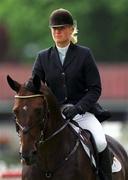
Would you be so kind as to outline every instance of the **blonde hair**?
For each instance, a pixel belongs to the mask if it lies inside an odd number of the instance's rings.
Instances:
[[[75,20],[74,25],[74,30],[71,36],[71,42],[74,44],[76,44],[78,41],[77,33],[78,34],[77,22]]]

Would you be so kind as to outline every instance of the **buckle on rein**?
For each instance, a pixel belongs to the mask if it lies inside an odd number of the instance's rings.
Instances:
[[[53,172],[49,171],[45,171],[47,172],[44,172],[45,177],[48,179],[52,178],[53,176]]]

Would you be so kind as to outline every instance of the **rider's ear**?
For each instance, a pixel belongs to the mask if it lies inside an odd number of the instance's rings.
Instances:
[[[34,87],[38,90],[40,90],[41,84],[41,80],[39,76],[38,75],[34,75],[33,79],[33,83]]]
[[[7,76],[7,81],[9,85],[12,89],[18,93],[19,90],[21,86],[18,82],[13,80],[8,74]]]

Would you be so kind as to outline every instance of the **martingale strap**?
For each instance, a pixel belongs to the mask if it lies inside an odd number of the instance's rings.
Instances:
[[[33,94],[35,95],[31,95],[23,96],[16,95],[13,97],[20,99],[32,98],[37,97],[42,97],[44,95],[40,94]]]

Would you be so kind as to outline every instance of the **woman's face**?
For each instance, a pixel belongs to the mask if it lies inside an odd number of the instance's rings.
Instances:
[[[68,45],[70,43],[71,37],[72,34],[74,29],[73,26],[65,25],[67,26],[57,27],[52,27],[51,29],[51,33],[54,41],[56,45],[60,47],[64,47]]]

